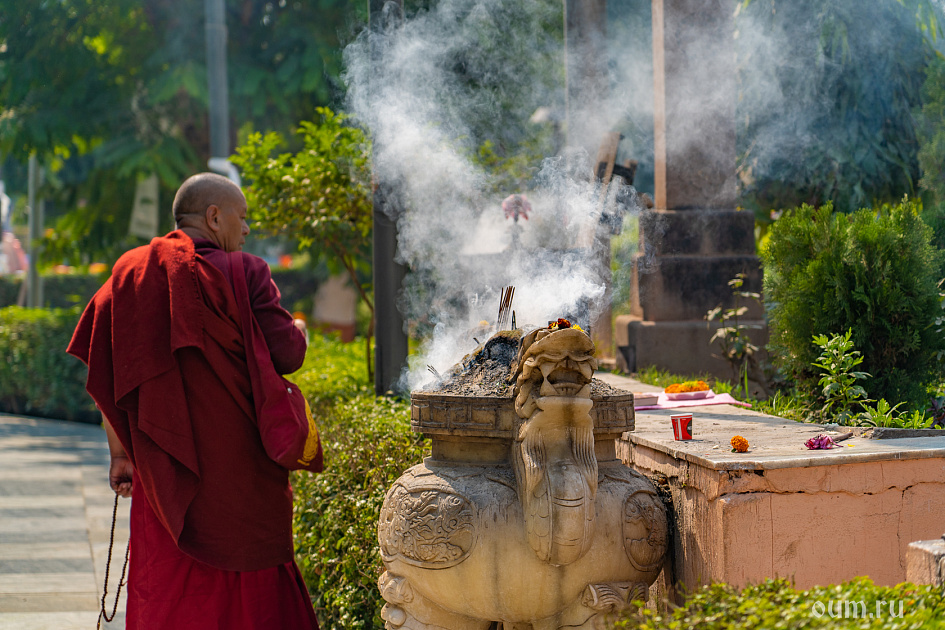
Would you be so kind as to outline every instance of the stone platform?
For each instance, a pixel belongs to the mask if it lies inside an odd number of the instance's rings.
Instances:
[[[675,512],[672,551],[653,597],[676,599],[675,584],[691,587],[716,581],[742,586],[772,577],[792,578],[798,588],[838,583],[859,576],[868,576],[879,585],[892,585],[906,580],[907,551],[911,542],[941,537],[945,510],[945,437],[876,440],[856,436],[832,450],[808,451],[803,442],[826,429],[819,425],[796,423],[727,404],[672,410],[637,411],[635,432],[625,433],[618,442],[618,456],[643,474],[665,477]],[[669,416],[680,411],[693,413],[693,441],[674,441]],[[637,391],[660,391],[622,376],[598,373],[598,377],[614,386]],[[744,436],[752,446],[747,453],[732,453],[729,441],[734,435]]]

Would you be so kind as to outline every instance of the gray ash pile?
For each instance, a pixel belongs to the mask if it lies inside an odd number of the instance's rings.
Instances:
[[[484,344],[468,355],[440,379],[424,387],[422,391],[453,396],[509,398],[513,396],[513,382],[511,382],[511,365],[516,359],[523,335],[522,329],[498,332]],[[594,377],[591,382],[591,397],[595,399],[621,395],[628,392],[613,387]]]
[[[512,397],[512,383],[508,382],[510,378],[511,365],[517,356],[523,332],[520,328],[512,331],[501,331],[492,336],[486,343],[481,345],[450,370],[441,381],[429,385],[423,389],[446,395],[481,397]]]

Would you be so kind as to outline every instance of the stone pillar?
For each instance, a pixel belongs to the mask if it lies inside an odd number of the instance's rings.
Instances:
[[[732,4],[717,0],[652,0],[654,79],[654,126],[655,208],[641,217],[641,253],[632,266],[632,315],[618,318],[617,331],[618,358],[630,372],[651,365],[681,373],[707,372],[730,378],[729,364],[711,355],[718,350],[708,344],[712,333],[703,319],[707,311],[719,305],[729,307],[734,303],[728,282],[740,272],[748,275],[743,290],[760,292],[762,275],[754,244],[754,216],[749,212],[736,212],[735,78],[734,21]],[[746,319],[761,319],[761,307],[753,306]],[[764,344],[761,333],[754,342]]]

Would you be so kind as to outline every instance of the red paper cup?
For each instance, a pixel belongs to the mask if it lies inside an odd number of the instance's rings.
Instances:
[[[675,440],[692,440],[692,414],[690,413],[684,414],[672,415],[671,419]]]

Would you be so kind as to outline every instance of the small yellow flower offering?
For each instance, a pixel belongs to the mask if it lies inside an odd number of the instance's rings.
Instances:
[[[691,392],[710,390],[710,386],[705,381],[699,380],[689,381],[681,383],[676,383],[669,386],[664,389],[665,393],[669,394]]]
[[[732,452],[747,452],[749,445],[748,441],[742,436],[736,435],[731,440]]]

